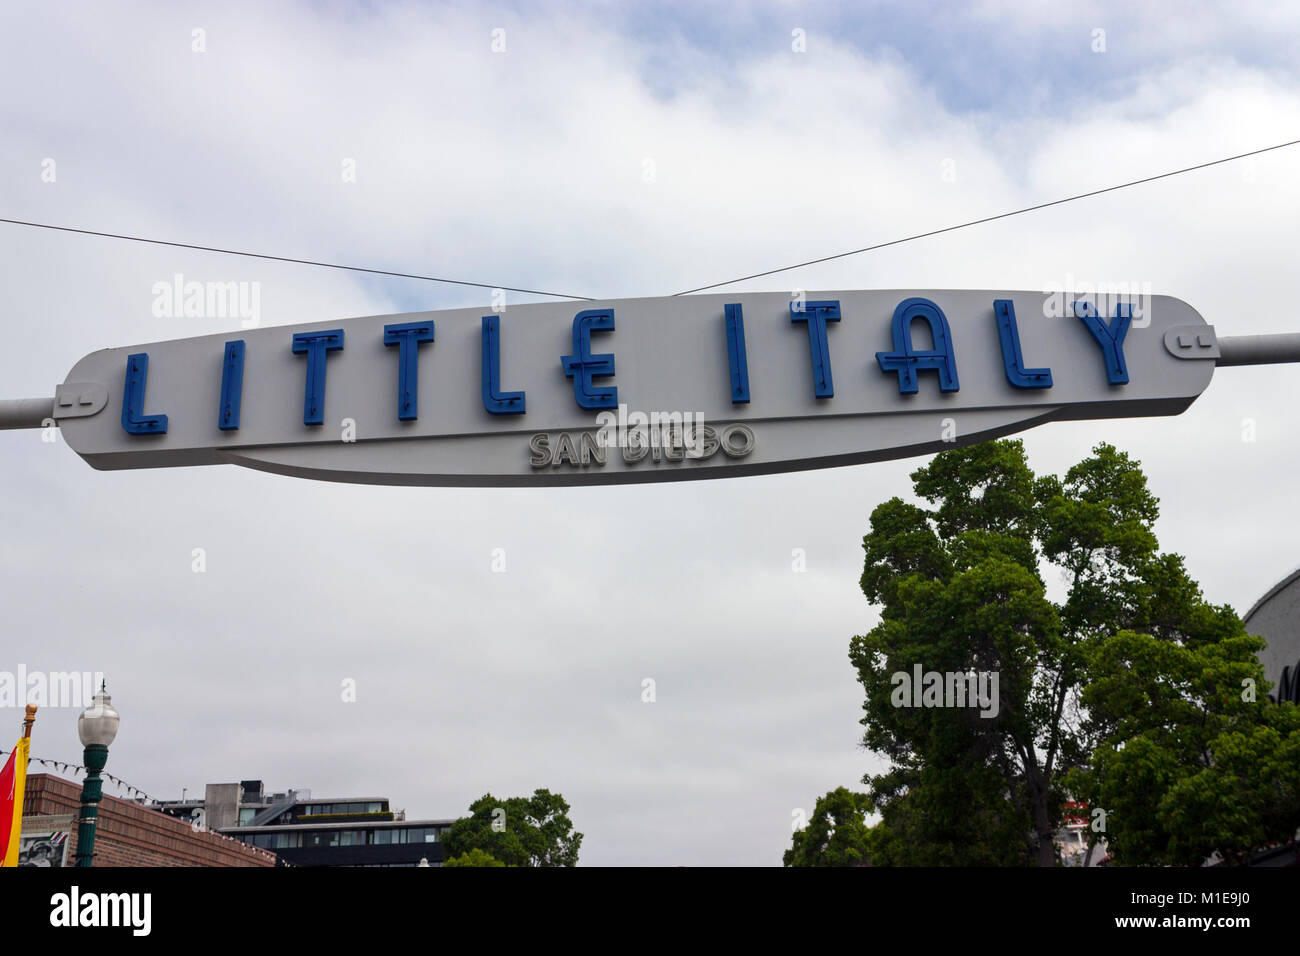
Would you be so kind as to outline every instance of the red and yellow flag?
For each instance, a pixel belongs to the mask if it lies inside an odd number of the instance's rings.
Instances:
[[[0,774],[0,849],[3,855],[0,867],[17,867],[21,828],[26,772],[29,758],[30,734],[36,707],[28,704],[24,725],[24,732],[17,742]]]

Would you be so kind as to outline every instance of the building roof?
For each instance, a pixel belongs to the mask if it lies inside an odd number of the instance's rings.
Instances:
[[[241,832],[266,832],[284,830],[323,829],[355,829],[359,827],[374,828],[404,828],[438,826],[450,826],[455,823],[456,819],[418,820],[356,820],[341,822],[315,823],[309,818],[290,824],[278,824],[259,826],[241,825],[222,828],[222,832],[228,833]]]
[[[389,798],[385,797],[371,796],[369,797],[308,797],[296,799],[294,804],[314,804],[319,803],[323,804],[344,803],[388,802]]]
[[[1290,585],[1300,579],[1300,568],[1298,568],[1276,584],[1258,600],[1242,618],[1243,622],[1247,624],[1257,611],[1271,599]]]

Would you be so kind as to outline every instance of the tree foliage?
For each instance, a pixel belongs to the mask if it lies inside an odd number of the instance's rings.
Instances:
[[[1291,702],[1275,705],[1253,689],[1266,687],[1256,654],[1264,642],[1245,633],[1236,615],[1226,608],[1191,616],[1179,632],[1158,636],[1126,629],[1098,641],[1089,649],[1092,681],[1083,694],[1089,725],[1099,741],[1089,761],[1072,772],[1067,783],[1092,804],[1106,810],[1111,851],[1123,862],[1196,866],[1216,854],[1228,864],[1244,863],[1253,848],[1294,837],[1300,823],[1300,713]]]
[[[469,806],[469,816],[456,820],[442,837],[447,858],[463,856],[477,848],[507,866],[559,867],[576,865],[583,834],[575,832],[568,816],[570,807],[561,795],[540,788],[530,797],[499,799],[487,793]]]
[[[841,866],[870,866],[872,854],[870,844],[871,828],[867,823],[867,816],[872,808],[868,796],[841,787],[818,799],[811,818],[805,827],[794,832],[792,848],[784,853],[783,862],[786,867]]]
[[[996,441],[941,453],[911,475],[921,505],[894,498],[874,508],[864,546],[863,592],[880,610],[880,623],[851,642],[850,658],[865,692],[863,743],[890,761],[885,773],[864,777],[867,794],[831,793],[817,803],[827,825],[797,834],[786,861],[849,860],[849,851],[866,854],[874,864],[1052,865],[1067,796],[1105,810],[1105,838],[1123,863],[1196,863],[1216,852],[1232,863],[1263,841],[1290,838],[1300,823],[1300,720],[1293,705],[1268,702],[1257,652],[1263,641],[1247,635],[1232,608],[1208,604],[1177,554],[1160,553],[1153,527],[1160,511],[1138,463],[1106,443],[1061,477],[1033,475],[1020,441]],[[919,665],[921,672],[998,674],[997,713],[975,706],[900,706],[890,691]],[[882,821],[868,832],[841,834],[842,813],[863,806],[877,810]]]
[[[446,867],[505,867],[505,864],[480,848],[476,847],[461,855],[446,859],[442,866]]]

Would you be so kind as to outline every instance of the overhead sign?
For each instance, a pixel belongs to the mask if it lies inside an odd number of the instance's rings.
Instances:
[[[55,396],[55,416],[70,446],[97,469],[233,464],[295,476],[380,484],[521,486],[590,484],[716,478],[838,466],[930,453],[1001,436],[1049,421],[1178,414],[1207,387],[1219,352],[1213,330],[1188,303],[1160,295],[1137,302],[1070,301],[1062,315],[1042,292],[944,291],[757,293],[519,305],[502,312],[472,309],[367,317],[198,337],[97,351],[78,361]]]

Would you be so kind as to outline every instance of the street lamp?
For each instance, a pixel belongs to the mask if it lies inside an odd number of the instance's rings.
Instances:
[[[95,832],[99,803],[102,797],[102,784],[100,773],[106,765],[109,746],[116,736],[120,720],[118,713],[111,707],[111,699],[106,690],[106,682],[102,682],[100,690],[93,698],[92,703],[78,718],[78,733],[84,749],[83,758],[87,773],[81,796],[81,814],[79,823],[76,867],[89,867],[93,866]]]

